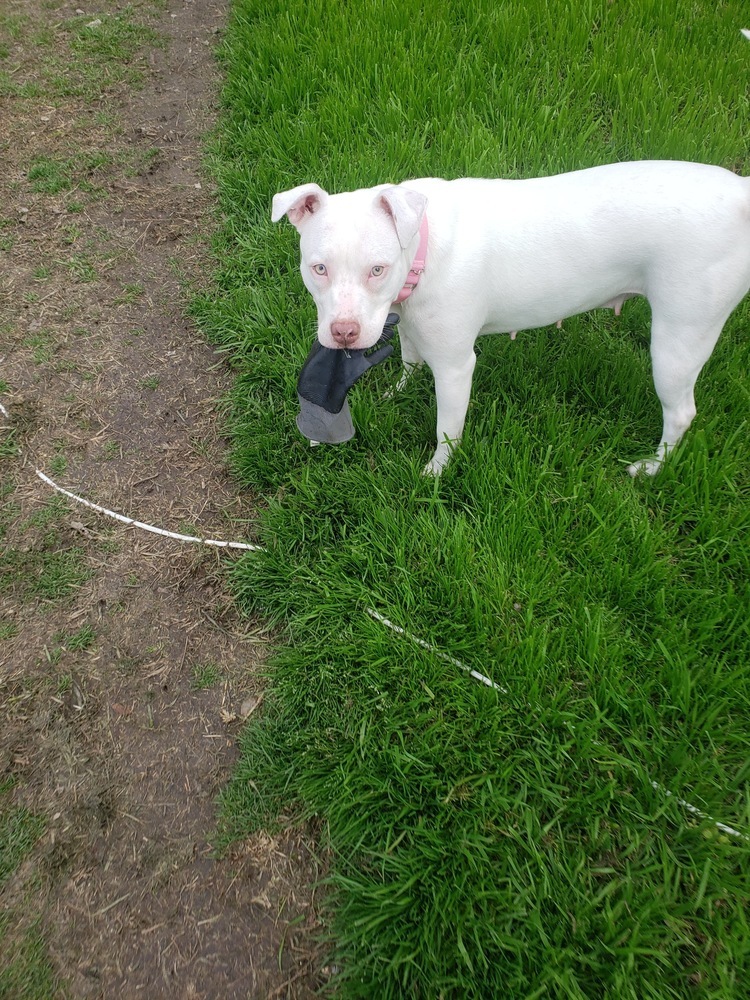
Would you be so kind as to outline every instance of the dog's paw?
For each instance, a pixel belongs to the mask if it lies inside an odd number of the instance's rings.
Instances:
[[[633,478],[641,476],[653,476],[658,473],[662,465],[662,460],[657,457],[654,458],[641,460],[628,466],[627,469],[628,474]]]
[[[438,446],[434,454],[423,470],[422,474],[426,476],[440,476],[445,467],[449,462],[452,452],[452,447],[447,441]]]

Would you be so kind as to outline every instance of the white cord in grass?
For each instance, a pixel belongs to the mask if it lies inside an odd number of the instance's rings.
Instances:
[[[254,551],[263,551],[261,546],[242,542],[207,539],[177,533],[149,525],[96,504],[61,487],[38,469],[34,469],[39,478],[53,489],[73,500],[99,513],[115,519],[124,524],[141,529],[145,531],[187,543],[198,543],[215,547],[240,549]]]
[[[719,830],[727,834],[746,841],[750,841],[750,837],[716,819],[685,800],[675,795],[655,781],[650,781],[651,786],[669,798],[673,798],[679,805],[692,814],[697,816],[702,819],[711,821]]]
[[[497,684],[489,678],[468,666],[456,658],[438,649],[424,640],[416,636],[392,622],[371,608],[365,609],[369,615],[393,631],[406,637],[416,644],[429,651],[444,661],[448,662],[466,672],[475,679],[487,686],[506,694],[510,693],[507,689]]]
[[[234,548],[255,551],[264,551],[263,547],[248,543],[204,539],[172,532],[152,526],[117,513],[85,499],[61,487],[39,470],[35,469],[37,476],[56,491],[89,508],[126,524],[156,534],[184,542],[198,543],[218,547]],[[373,609],[367,608],[367,612],[371,617],[396,633],[401,635],[445,661],[457,667],[485,685],[503,693],[508,694],[507,689],[497,684],[487,677],[405,629],[395,624]],[[673,798],[677,804],[690,813],[702,819],[710,821],[717,829],[726,834],[745,841],[750,841],[749,836],[709,815],[684,799],[676,796],[657,782],[650,780],[651,786],[668,798]],[[7,419],[10,415],[6,408],[0,402],[0,412]],[[750,31],[742,31],[750,40]]]
[[[367,608],[367,614],[396,633],[401,635],[445,661],[458,667],[486,685],[506,694],[508,693],[507,689],[500,686],[484,675],[470,668],[454,657],[438,649],[429,643],[403,628],[393,623],[373,609]],[[670,791],[655,781],[650,780],[651,786],[666,797],[671,798],[679,805],[687,811],[700,818],[712,822],[717,829],[726,834],[750,842],[750,837],[738,830],[716,819],[682,798],[676,796]]]
[[[227,547],[255,551],[264,551],[263,547],[248,543],[207,539],[180,534],[143,523],[110,510],[85,499],[61,487],[36,468],[35,472],[39,478],[55,490],[75,501],[97,512],[113,518],[127,525],[183,542],[197,543],[218,547]],[[508,690],[454,657],[392,622],[372,608],[366,608],[368,615],[396,633],[405,637],[444,661],[457,667],[485,685],[507,695]],[[750,837],[709,815],[687,801],[675,795],[655,781],[651,780],[651,786],[669,798],[673,798],[683,809],[700,818],[712,822],[717,829],[726,834],[750,842]],[[0,408],[7,417],[7,413],[1,403]]]

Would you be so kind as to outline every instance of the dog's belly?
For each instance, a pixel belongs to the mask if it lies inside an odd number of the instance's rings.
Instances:
[[[565,291],[550,297],[545,297],[543,301],[527,302],[513,304],[506,302],[486,316],[479,331],[479,335],[514,332],[525,329],[533,329],[555,324],[560,324],[562,320],[599,308],[610,308],[619,316],[623,302],[628,299],[645,294],[641,288],[635,288],[633,283],[624,282],[616,287],[616,292],[610,288],[600,291],[594,291],[589,295],[568,295]]]
[[[547,239],[546,246],[535,248],[527,254],[517,253],[509,260],[506,254],[499,255],[494,267],[485,275],[488,292],[485,298],[480,333],[505,332],[542,327],[596,308],[609,307],[618,311],[625,298],[646,294],[649,282],[651,263],[641,249],[631,246],[627,249],[616,241],[603,243],[599,248],[592,242],[563,241],[559,247]]]

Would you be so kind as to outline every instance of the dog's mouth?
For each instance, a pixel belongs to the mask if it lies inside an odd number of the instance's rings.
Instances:
[[[329,351],[340,351],[346,359],[358,355],[368,357],[383,346],[384,341],[392,338],[401,317],[396,312],[389,312],[381,326],[366,337],[362,336],[349,344],[332,343],[330,334],[324,334],[318,333],[318,342]]]
[[[399,318],[397,314],[389,312],[384,318],[375,324],[369,321],[361,324],[357,335],[354,339],[346,336],[342,339],[333,335],[328,324],[318,331],[318,340],[324,348],[344,352],[348,355],[353,352],[359,354],[372,351],[382,338],[383,334],[383,329],[389,325],[393,328],[396,324],[391,321],[394,315],[397,323]]]

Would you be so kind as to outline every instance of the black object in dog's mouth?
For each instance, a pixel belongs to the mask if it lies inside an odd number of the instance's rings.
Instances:
[[[298,428],[305,437],[314,442],[342,443],[353,437],[355,432],[349,411],[346,395],[351,386],[371,368],[383,361],[393,353],[392,339],[399,317],[397,313],[389,313],[381,337],[375,345],[362,350],[326,348],[316,340],[300,373],[297,385],[300,412],[296,420]]]

